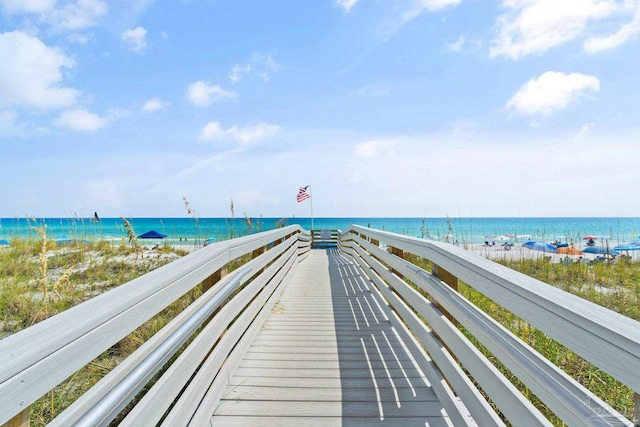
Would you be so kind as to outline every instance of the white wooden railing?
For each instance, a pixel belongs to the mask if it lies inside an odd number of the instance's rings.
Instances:
[[[634,391],[637,406],[640,389],[640,323],[542,282],[451,245],[414,238],[353,225],[341,235],[340,249],[353,258],[424,347],[449,385],[464,404],[479,426],[504,425],[495,410],[487,402],[485,394],[512,425],[550,425],[549,421],[529,401],[461,332],[460,325],[470,333],[521,382],[561,419],[570,426],[594,425],[631,426],[631,422],[530,347],[457,292],[458,278],[580,356],[611,375]],[[432,261],[432,271],[426,271],[403,259],[408,253]],[[425,298],[409,281],[429,295]]]
[[[56,426],[82,425],[87,426],[107,425],[187,341],[192,340],[120,424],[133,426],[162,424],[171,425],[176,420],[191,420],[195,426],[211,415],[200,410],[220,397],[226,372],[231,369],[252,339],[297,265],[310,249],[310,235],[298,226],[290,226],[208,246],[0,341],[0,425],[28,425],[28,406],[196,286],[202,286],[204,294],[50,423]],[[253,258],[237,270],[227,274],[227,265],[242,257]]]
[[[260,327],[300,260],[304,259],[311,245],[311,234],[297,226],[292,226],[210,245],[102,295],[0,341],[0,424],[27,425],[29,405],[193,288],[201,285],[204,294],[51,422],[53,426],[107,425],[160,370],[166,368],[120,424],[125,425],[203,425],[210,415],[210,407],[220,398],[227,374],[233,370]],[[629,426],[633,424],[457,292],[459,279],[623,383],[637,394],[640,390],[640,323],[451,245],[413,238],[354,225],[343,233],[332,231],[330,239],[338,241],[339,249],[357,263],[398,317],[390,319],[398,329],[406,326],[428,353],[428,360],[418,361],[444,380],[433,386],[443,402],[453,402],[446,411],[459,411],[452,419],[478,426],[504,425],[505,418],[513,425],[551,425],[547,419],[463,333],[463,329],[472,336],[567,425]],[[405,260],[407,253],[432,261],[429,272]],[[227,275],[227,265],[242,257],[252,259]]]
[[[310,231],[311,239],[313,249],[314,248],[318,248],[337,247],[341,232],[340,230],[322,229],[315,229]]]

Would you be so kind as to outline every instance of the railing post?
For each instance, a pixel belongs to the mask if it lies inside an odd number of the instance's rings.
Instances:
[[[389,247],[391,254],[392,254],[399,257],[400,258],[404,259],[404,251],[398,248],[389,246],[391,247]],[[401,278],[405,277],[398,271],[392,268],[391,271],[395,274]]]
[[[634,426],[636,427],[640,427],[640,393],[636,392],[634,392]]]
[[[27,407],[13,418],[5,423],[0,427],[29,427],[29,419],[30,409],[31,408]]]
[[[201,282],[201,290],[203,294],[208,290],[216,283],[222,279],[222,277],[226,276],[228,272],[228,268],[225,264],[221,269],[218,270]]]
[[[438,278],[443,282],[449,286],[454,290],[458,291],[458,278],[446,270],[432,262],[432,274]],[[458,324],[457,320],[440,305],[435,301],[431,302],[435,303],[439,310],[445,314],[446,316],[453,324],[457,326]]]
[[[265,247],[260,247],[252,252],[252,259],[254,259],[258,257],[264,253],[265,251]]]

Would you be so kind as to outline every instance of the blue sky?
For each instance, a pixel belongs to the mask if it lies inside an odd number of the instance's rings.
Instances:
[[[640,200],[635,191],[640,181],[640,108],[640,0],[316,0],[312,1],[174,0],[0,0],[0,141],[2,152],[0,217],[46,217],[91,216],[96,210],[104,217],[187,216],[183,196],[200,217],[229,216],[231,198],[237,215],[275,217],[310,216],[310,202],[295,202],[299,186],[312,185],[314,216],[640,216]]]

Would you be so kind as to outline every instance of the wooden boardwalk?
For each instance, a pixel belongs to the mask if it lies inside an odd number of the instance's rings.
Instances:
[[[386,310],[377,303],[355,265],[346,260],[335,249],[312,250],[308,258],[300,264],[294,276],[232,377],[212,420],[214,426],[357,426],[380,425],[399,426],[443,426],[451,424],[422,370],[416,365],[404,344],[388,320]]]

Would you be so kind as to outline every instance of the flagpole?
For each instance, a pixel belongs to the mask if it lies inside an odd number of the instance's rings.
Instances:
[[[311,230],[315,229],[314,228],[313,208],[313,199],[311,190],[311,186],[309,184],[309,191],[311,211]]]

